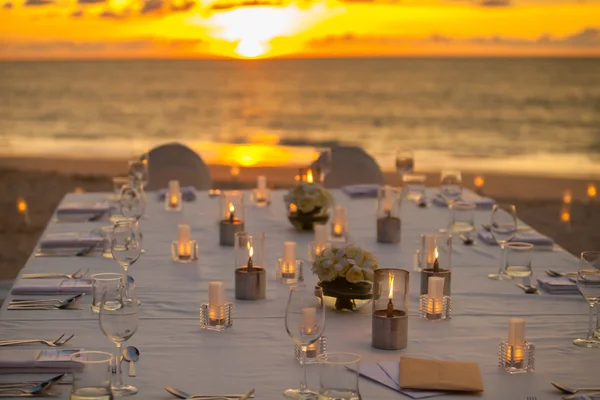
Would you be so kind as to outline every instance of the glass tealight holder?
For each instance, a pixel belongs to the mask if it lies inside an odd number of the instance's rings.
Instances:
[[[394,244],[400,242],[401,234],[400,204],[398,190],[389,186],[384,186],[379,188],[378,195],[377,222],[377,241],[380,243],[389,243]]]
[[[253,234],[249,234],[246,232],[240,232],[235,235],[234,257],[235,277],[235,293],[236,299],[243,300],[258,300],[266,298],[266,257],[265,248],[266,236],[264,232]]]
[[[200,328],[205,330],[222,331],[232,326],[233,322],[233,303],[227,302],[220,306],[216,306],[210,307],[208,303],[202,303],[200,309]]]
[[[499,345],[498,356],[499,362],[499,366],[509,373],[514,374],[530,372],[534,370],[535,362],[535,347],[533,344],[526,341],[523,346],[515,346],[509,345],[507,341],[502,341]]]
[[[372,304],[373,308],[372,321],[372,347],[384,350],[399,350],[407,347],[408,340],[408,310],[409,288],[409,272],[401,269],[382,268],[375,270],[374,274],[373,291],[373,299]]]
[[[303,270],[303,266],[304,262],[301,260],[296,260],[295,266],[290,264],[284,261],[283,258],[279,258],[276,263],[276,281],[280,283],[287,284],[293,284],[304,280]]]
[[[254,188],[250,193],[250,203],[257,207],[264,207],[270,205],[271,201],[271,193],[270,189],[266,189],[260,190],[262,189]]]
[[[330,241],[334,242],[345,243],[348,241],[348,226],[347,222],[341,223],[337,223],[333,222],[330,226]]]
[[[195,240],[191,240],[187,243],[181,243],[178,241],[173,241],[172,243],[171,250],[172,260],[176,262],[183,263],[189,263],[198,260],[199,248],[198,244]]]
[[[219,197],[221,194],[221,190],[219,189],[209,189],[208,192],[208,196],[211,198],[215,197]]]
[[[326,345],[327,341],[325,336],[321,336],[316,342],[308,346],[305,355],[305,364],[313,364],[318,363],[318,356],[326,353],[327,349]],[[296,344],[295,347],[295,357],[298,362],[301,362],[302,356],[302,347]]]
[[[419,303],[419,312],[421,317],[427,320],[433,321],[438,320],[445,320],[451,318],[451,296],[444,296],[441,298],[431,298],[426,294],[420,296]]]
[[[329,245],[328,243],[324,243],[320,245],[319,245],[314,241],[313,241],[308,244],[308,261],[312,263],[321,252],[326,249]]]
[[[225,246],[234,246],[235,234],[245,230],[244,221],[245,217],[244,198],[243,193],[239,191],[222,191],[220,198],[219,225],[219,231],[220,245]]]
[[[167,191],[165,195],[165,210],[170,212],[173,211],[181,211],[182,209],[182,196],[181,192],[171,193]]]
[[[430,276],[437,276],[445,278],[444,287],[444,296],[451,296],[451,266],[452,244],[452,235],[446,232],[431,234],[425,234],[421,235],[421,244],[419,264],[421,281],[420,284],[420,295],[428,294],[428,281]]]

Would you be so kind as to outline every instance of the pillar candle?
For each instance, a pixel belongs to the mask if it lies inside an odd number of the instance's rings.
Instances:
[[[314,233],[315,245],[321,248],[324,248],[326,244],[327,240],[327,236],[326,229],[325,225],[315,224],[314,227]]]
[[[314,307],[310,307],[306,308],[302,309],[303,324],[304,330],[306,334],[312,334],[316,326],[316,308]]]
[[[209,318],[212,320],[224,319],[224,315],[220,315],[219,307],[224,306],[224,295],[223,282],[218,281],[214,281],[209,283],[209,298],[208,302],[209,306]]]
[[[511,346],[525,346],[525,320],[522,318],[511,318],[509,321],[509,327],[508,344]]]
[[[260,175],[262,176],[258,176],[257,181],[257,189],[262,192],[267,189],[267,180],[266,176]]]
[[[178,235],[179,257],[191,257],[191,239],[190,226],[185,224],[179,224],[178,227]]]

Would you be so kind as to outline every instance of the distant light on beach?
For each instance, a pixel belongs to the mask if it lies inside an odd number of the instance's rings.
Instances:
[[[476,176],[474,179],[474,186],[479,189],[483,188],[484,184],[484,178],[481,176]]]
[[[306,182],[311,183],[313,183],[314,182],[313,173],[312,169],[310,167],[307,171],[306,180]]]
[[[587,196],[591,199],[595,199],[597,195],[597,189],[595,185],[590,183],[587,187]]]
[[[240,172],[240,168],[237,166],[232,166],[230,170],[230,173],[233,178],[237,178],[239,176]]]
[[[561,212],[561,222],[565,223],[569,223],[571,219],[571,214],[569,209],[567,208],[563,208]]]
[[[26,214],[28,209],[27,202],[21,197],[17,197],[17,203],[16,201],[18,213],[21,214]]]
[[[566,204],[571,204],[572,202],[572,193],[570,189],[566,189],[564,192],[563,197],[563,203]]]
[[[83,188],[78,186],[74,189],[74,193],[79,194],[83,193],[85,192]]]

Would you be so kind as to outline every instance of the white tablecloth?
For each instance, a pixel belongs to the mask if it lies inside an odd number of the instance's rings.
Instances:
[[[267,235],[268,281],[267,300],[254,302],[234,300],[233,248],[218,246],[218,200],[201,193],[195,202],[185,203],[182,213],[167,212],[152,192],[148,194],[147,218],[141,220],[146,253],[131,268],[142,304],[140,329],[129,342],[141,350],[137,378],[123,378],[140,388],[139,399],[170,399],[162,387],[170,385],[191,393],[244,392],[255,386],[257,399],[281,399],[283,389],[298,386],[302,370],[294,358],[293,344],[284,328],[284,316],[289,287],[275,282],[275,260],[282,255],[283,241],[297,241],[299,258],[305,256],[313,234],[296,232],[287,220],[282,191],[275,191],[272,206],[261,209],[246,205],[246,229],[250,232],[264,231]],[[588,305],[579,295],[525,295],[514,283],[488,280],[487,274],[496,271],[500,262],[500,248],[483,244],[469,247],[455,242],[453,254],[452,320],[428,323],[418,317],[419,274],[413,272],[413,259],[421,233],[436,231],[447,224],[448,210],[433,206],[424,210],[407,201],[402,205],[402,240],[400,245],[378,244],[375,239],[375,199],[350,199],[340,191],[334,191],[336,203],[346,205],[349,229],[353,242],[378,255],[381,267],[403,268],[410,271],[411,297],[408,347],[401,351],[382,351],[371,348],[371,320],[368,307],[359,313],[328,313],[326,332],[328,351],[347,351],[359,353],[365,362],[398,360],[402,355],[479,363],[485,386],[482,398],[499,400],[537,396],[539,400],[561,398],[549,383],[553,380],[575,386],[600,382],[600,350],[578,348],[571,341],[586,334]],[[64,332],[75,333],[71,346],[112,352],[113,346],[98,329],[97,315],[89,311],[90,295],[81,301],[81,310],[57,311],[6,311],[9,297],[0,311],[0,338],[51,338]],[[497,367],[497,344],[507,337],[508,318],[522,316],[527,321],[527,339],[536,345],[536,372],[512,376]],[[234,304],[234,326],[222,333],[199,330],[199,304],[207,300],[208,281],[225,281],[226,295]],[[89,268],[92,273],[123,271],[115,262],[95,253],[86,257],[56,258],[30,258],[22,272],[72,272],[80,268]],[[192,228],[192,238],[199,242],[200,260],[191,264],[173,263],[170,258],[170,244],[176,237],[178,223],[189,223]],[[534,276],[549,268],[566,271],[577,269],[578,259],[556,246],[555,251],[535,251],[533,259]],[[404,396],[361,378],[360,387],[363,399],[396,399]],[[44,234],[58,232],[87,232],[108,223],[100,221],[85,223],[50,223]],[[103,200],[107,194],[68,194],[62,202]],[[318,388],[318,366],[309,366],[309,387]],[[490,211],[476,211],[476,225],[489,222]],[[309,285],[318,282],[305,264],[305,278]],[[456,395],[451,398],[468,398],[472,396]],[[68,398],[67,388],[63,386],[64,398]],[[0,380],[11,380],[5,375]]]

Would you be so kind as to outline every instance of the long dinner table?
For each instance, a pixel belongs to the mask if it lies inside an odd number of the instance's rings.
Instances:
[[[147,193],[146,215],[140,220],[145,252],[129,271],[134,278],[141,305],[140,328],[127,343],[137,347],[141,354],[137,365],[137,377],[129,378],[124,372],[123,379],[139,388],[138,399],[173,399],[164,389],[167,384],[190,393],[244,393],[251,388],[256,388],[256,399],[283,399],[283,390],[300,386],[301,368],[294,355],[294,344],[286,332],[284,321],[290,286],[275,280],[275,261],[282,256],[284,241],[296,241],[298,258],[307,259],[307,246],[313,239],[312,233],[297,232],[287,219],[283,190],[275,190],[269,207],[259,208],[246,204],[246,232],[266,232],[267,266],[267,299],[257,301],[234,300],[234,248],[220,246],[218,226],[219,200],[199,191],[195,201],[185,202],[181,212],[166,212],[156,192]],[[536,396],[537,400],[558,399],[562,396],[549,382],[556,381],[575,387],[600,383],[600,350],[576,347],[571,340],[587,335],[589,305],[580,295],[526,294],[511,281],[490,281],[488,274],[497,271],[500,261],[500,247],[480,243],[471,247],[454,240],[452,259],[452,318],[444,321],[426,321],[418,316],[420,275],[414,271],[414,258],[422,233],[433,233],[447,226],[449,210],[435,206],[421,208],[406,199],[401,206],[402,235],[400,244],[381,244],[376,242],[376,200],[371,198],[352,199],[339,190],[332,190],[336,203],[345,206],[349,232],[352,242],[377,255],[380,268],[401,268],[410,271],[410,306],[408,344],[406,349],[395,351],[378,350],[371,347],[371,306],[354,313],[327,311],[325,333],[328,351],[354,352],[360,355],[362,363],[397,361],[403,356],[479,363],[485,390],[481,393],[444,395],[435,398],[469,399],[474,398],[505,400]],[[115,346],[101,333],[97,315],[90,310],[91,295],[78,300],[78,310],[28,311],[7,310],[8,301],[19,296],[9,295],[0,311],[0,339],[54,337],[64,333],[75,334],[68,347],[113,352]],[[511,375],[498,366],[498,344],[508,336],[508,319],[521,316],[526,322],[526,338],[536,346],[535,372]],[[97,252],[80,257],[30,257],[21,273],[48,272],[70,273],[80,268],[89,268],[91,273],[124,271],[114,260],[104,258]],[[234,304],[233,327],[221,332],[201,330],[199,326],[199,305],[207,300],[210,281],[224,281],[226,299]],[[533,277],[543,274],[543,270],[576,271],[579,259],[556,245],[553,250],[533,251]],[[182,223],[191,225],[192,238],[199,243],[199,260],[188,264],[175,263],[171,258],[171,242],[177,238],[177,226]],[[376,383],[360,377],[360,392],[364,400],[389,400],[407,397]],[[110,223],[106,220],[90,222],[50,222],[44,233],[88,232]],[[105,201],[109,193],[71,193],[64,196],[63,203]],[[308,385],[315,390],[319,385],[319,365],[307,365]],[[489,222],[491,210],[476,210],[476,227]],[[318,281],[305,260],[304,275],[306,284],[314,286]],[[69,385],[60,385],[52,390],[59,393],[59,398],[69,399]],[[428,187],[427,196],[433,197],[438,189]],[[15,380],[4,373],[0,381]]]

